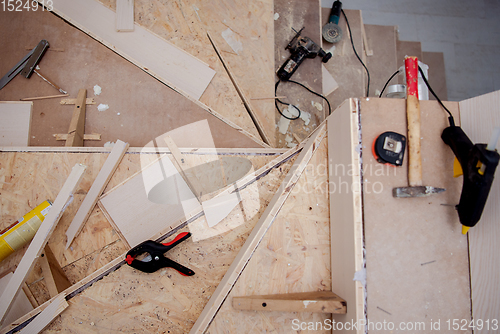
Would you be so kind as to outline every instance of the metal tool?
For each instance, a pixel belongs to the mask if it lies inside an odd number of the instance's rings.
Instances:
[[[393,196],[398,198],[407,197],[421,197],[445,191],[445,189],[427,186],[423,186],[422,177],[422,164],[420,138],[420,107],[418,97],[418,61],[417,57],[406,57],[405,61],[407,96],[407,100],[408,146],[409,165],[408,170],[408,175],[409,187],[399,187],[393,189]]]
[[[322,57],[322,62],[325,63],[331,59],[332,55],[330,52],[326,53],[322,48],[308,37],[301,36],[302,28],[294,37],[285,49],[290,50],[291,54],[290,58],[283,64],[277,72],[279,79],[287,82],[290,78],[304,60],[306,58],[314,58],[318,56]]]
[[[460,221],[463,226],[462,231],[465,235],[469,228],[475,226],[480,219],[486,203],[493,181],[496,168],[499,164],[500,156],[495,148],[498,137],[498,133],[494,135],[488,146],[485,144],[474,144],[460,127],[453,125],[444,129],[441,137],[444,142],[449,145],[454,153],[459,164],[455,176],[463,175],[463,185],[459,203],[456,207]]]
[[[15,76],[21,72],[24,77],[30,78],[34,71],[37,65],[40,61],[49,46],[49,42],[45,40],[41,40],[36,47],[32,50],[17,64],[0,80],[0,90],[11,81]]]
[[[383,133],[377,137],[374,141],[372,149],[372,153],[373,153],[378,162],[392,165],[397,166],[401,166],[403,163],[403,159],[405,151],[406,143],[406,137],[400,134],[393,132],[388,131]]]
[[[178,235],[173,241],[166,243],[161,243],[150,240],[144,242],[133,248],[127,253],[125,261],[132,267],[143,272],[152,273],[162,268],[170,267],[176,270],[181,274],[185,276],[193,276],[195,273],[191,270],[170,259],[166,258],[163,254],[190,237],[192,233],[184,232]],[[135,259],[140,255],[146,253],[150,254],[142,260]]]
[[[322,31],[322,35],[324,39],[328,42],[332,43],[336,43],[341,40],[343,34],[341,29],[338,24],[342,8],[342,3],[338,0],[333,3],[331,12],[328,23],[323,26]]]

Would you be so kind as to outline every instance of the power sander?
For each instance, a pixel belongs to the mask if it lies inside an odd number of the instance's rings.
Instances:
[[[342,3],[337,0],[333,3],[331,13],[329,18],[329,22],[323,26],[322,31],[323,38],[328,42],[332,43],[336,43],[341,40],[342,36],[342,31],[338,24],[342,8]]]
[[[299,66],[306,58],[314,58],[318,56],[322,57],[322,62],[325,63],[331,59],[332,55],[330,52],[326,53],[322,48],[308,37],[301,36],[302,28],[289,43],[285,49],[290,50],[291,54],[290,58],[281,66],[277,72],[279,79],[287,82]]]

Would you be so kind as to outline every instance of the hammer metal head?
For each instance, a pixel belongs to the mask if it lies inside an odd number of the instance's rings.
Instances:
[[[447,189],[442,188],[438,188],[430,186],[416,186],[412,187],[403,187],[393,188],[393,197],[397,198],[420,197],[428,196],[432,194],[436,194],[444,191]]]

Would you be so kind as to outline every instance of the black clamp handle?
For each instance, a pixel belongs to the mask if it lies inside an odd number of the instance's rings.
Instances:
[[[190,237],[192,233],[184,232],[178,235],[173,241],[164,244],[150,240],[148,240],[140,244],[133,248],[127,253],[125,261],[132,267],[143,272],[152,273],[162,268],[169,267],[174,269],[184,276],[191,276],[195,274],[192,270],[183,266],[176,262],[167,258],[163,254],[165,253],[178,244],[184,241]],[[147,252],[152,258],[148,261],[136,260],[136,257]]]

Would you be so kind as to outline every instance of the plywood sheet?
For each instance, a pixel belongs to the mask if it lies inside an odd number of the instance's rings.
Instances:
[[[371,153],[372,142],[383,132],[390,131],[406,134],[405,100],[383,99],[361,100],[362,153],[363,159],[363,196],[366,261],[367,293],[368,298],[367,311],[368,320],[372,322],[393,321],[397,327],[400,322],[423,323],[426,332],[431,331],[430,322],[441,321],[441,331],[448,319],[470,319],[471,312],[467,238],[461,234],[461,226],[453,206],[458,203],[462,183],[452,175],[454,154],[440,138],[442,130],[448,126],[446,115],[436,101],[421,101],[421,136],[424,185],[446,188],[445,192],[430,197],[397,199],[392,197],[392,188],[407,186],[407,161],[406,157],[402,167],[396,168],[379,164]],[[458,120],[458,103],[446,102],[448,107]]]
[[[53,4],[53,11],[96,39],[124,57],[182,94],[198,101],[216,72],[206,64],[138,25],[134,31],[127,34],[121,34],[114,29],[115,13],[95,0],[80,0],[71,2],[56,0]]]
[[[500,240],[499,212],[500,192],[499,169],[497,168],[494,181],[485,207],[480,220],[476,226],[470,229],[468,234],[469,238],[470,268],[472,295],[472,309],[474,320],[498,319],[500,312],[500,256],[498,240]],[[500,126],[500,91],[494,92],[459,102],[461,126],[473,143],[488,143],[493,129]],[[475,333],[494,333],[492,326],[480,328],[476,328]]]
[[[425,64],[429,66],[429,71],[428,80],[430,85],[439,98],[443,101],[448,101],[448,94],[446,81],[445,64],[444,54],[441,52],[423,52],[422,60]],[[429,99],[432,100],[436,100],[436,99],[429,91]]]
[[[6,102],[0,101],[0,146],[29,146],[30,138],[31,121],[33,102]]]

